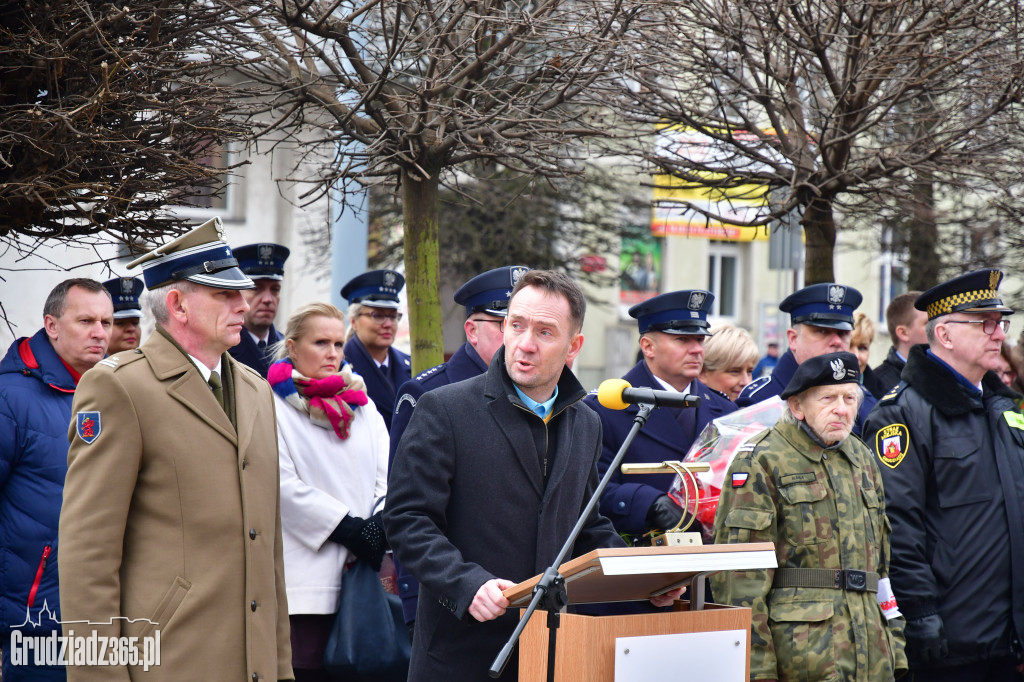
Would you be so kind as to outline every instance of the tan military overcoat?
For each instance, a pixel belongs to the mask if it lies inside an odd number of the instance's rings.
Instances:
[[[223,354],[222,371],[236,406],[236,430],[195,366],[174,344],[157,332],[139,350],[116,354],[85,374],[76,392],[69,435],[71,443],[59,536],[59,558],[63,630],[92,631],[94,626],[67,621],[113,621],[111,625],[94,627],[98,633],[146,637],[160,630],[160,663],[144,674],[140,667],[68,667],[68,682],[91,680],[216,680],[220,682],[290,679],[292,675],[280,523],[277,442],[273,400],[270,387],[259,375]],[[92,421],[84,439],[76,417],[80,412]]]

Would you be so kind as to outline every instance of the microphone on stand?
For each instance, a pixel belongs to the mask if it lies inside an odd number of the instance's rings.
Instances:
[[[639,388],[634,388],[626,381],[622,379],[609,379],[602,382],[598,388],[597,395],[599,403],[605,408],[617,410],[625,409],[629,404],[652,405],[656,407],[697,407],[702,403],[699,396],[685,394],[673,391],[657,390],[645,387]]]

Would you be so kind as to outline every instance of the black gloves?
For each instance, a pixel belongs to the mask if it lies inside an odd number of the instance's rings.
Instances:
[[[646,524],[649,529],[659,529],[666,532],[674,528],[684,516],[684,510],[667,495],[662,495],[657,498],[651,506],[646,516]]]
[[[907,657],[911,668],[932,665],[942,661],[948,653],[947,642],[944,633],[943,622],[939,614],[931,614],[923,617],[912,619],[907,619],[904,631]]]
[[[346,515],[329,537],[329,539],[345,546],[359,559],[368,562],[376,572],[380,570],[383,558],[388,547],[384,529],[381,520],[381,513],[379,512],[368,519]]]

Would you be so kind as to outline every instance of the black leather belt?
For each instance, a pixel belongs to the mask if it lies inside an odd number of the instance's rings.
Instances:
[[[790,587],[814,587],[840,589],[861,592],[878,592],[879,573],[850,569],[826,569],[781,567],[776,570],[773,582],[773,588]]]

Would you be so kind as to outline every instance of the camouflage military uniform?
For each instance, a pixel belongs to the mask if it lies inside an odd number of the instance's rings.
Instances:
[[[850,569],[873,572],[886,578],[889,560],[889,527],[884,511],[882,480],[869,452],[859,439],[850,436],[836,449],[826,449],[815,443],[798,424],[781,423],[757,436],[737,454],[725,479],[715,524],[715,543],[775,542],[779,567],[806,569]],[[807,572],[768,570],[722,572],[712,578],[712,589],[717,602],[752,608],[751,680],[891,680],[906,669],[902,635],[902,618],[887,623],[875,592],[827,587],[782,587],[783,577],[808,576]],[[878,577],[867,577],[869,587]]]

